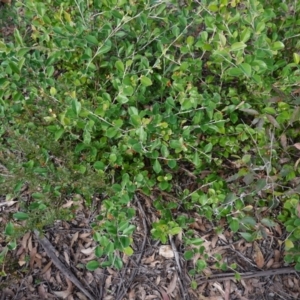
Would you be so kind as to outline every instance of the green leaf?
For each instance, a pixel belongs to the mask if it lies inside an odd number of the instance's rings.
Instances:
[[[17,246],[16,240],[15,239],[11,241],[10,241],[8,245],[7,245],[9,250],[15,250]]]
[[[104,45],[103,45],[98,49],[97,54],[100,55],[107,53],[111,50],[112,44],[110,40],[109,40],[107,41],[106,41]]]
[[[181,231],[182,233],[182,228],[180,227],[173,227],[175,228],[171,228],[169,231],[170,236],[171,235],[175,235],[180,233]]]
[[[243,74],[243,70],[242,72],[241,68],[235,67],[231,67],[232,68],[228,68],[226,71],[226,73],[230,76],[235,76],[233,77],[241,76]]]
[[[18,69],[21,71],[25,61],[25,58],[23,57],[19,60],[18,65]]]
[[[124,65],[122,61],[121,60],[117,60],[119,61],[116,61],[115,65],[116,69],[122,73],[124,72]]]
[[[239,66],[244,73],[247,77],[250,77],[252,72],[252,69],[250,65],[246,63],[243,63],[239,65]]]
[[[294,266],[296,267],[294,267],[297,272],[299,272],[300,270],[300,263],[299,262]]]
[[[15,232],[13,223],[9,222],[8,222],[5,228],[5,235],[10,236],[12,236],[14,233]]]
[[[196,265],[196,269],[197,267],[198,272],[202,272],[206,267],[207,265],[205,261],[206,260],[199,260],[201,259],[197,260]]]
[[[295,63],[298,64],[299,64],[300,60],[300,55],[297,53],[293,53],[293,58]]]
[[[156,159],[153,165],[153,169],[157,174],[161,172],[162,169],[160,164],[158,160]]]
[[[227,24],[231,24],[236,22],[240,19],[240,15],[237,11],[236,15],[228,20]]]
[[[130,247],[125,247],[127,248],[123,248],[123,252],[128,256],[131,256],[134,252],[132,248]]]
[[[294,248],[294,244],[291,240],[287,239],[286,241],[285,239],[285,251],[289,251],[290,249]]]
[[[13,216],[15,219],[20,220],[26,220],[30,217],[29,216],[27,213],[21,212],[16,212],[18,213],[14,213]]]
[[[298,229],[295,229],[292,235],[294,239],[295,238],[297,240],[299,240],[300,238],[300,228],[296,228]]]
[[[93,271],[100,267],[100,263],[97,261],[93,260],[93,261],[88,262],[86,266],[86,267],[89,271]]]
[[[62,137],[65,131],[62,127],[61,129],[56,130],[55,134],[54,135],[54,140],[57,141]]]
[[[240,235],[248,242],[253,242],[254,239],[251,233],[244,232],[240,232]]]
[[[194,238],[190,240],[189,243],[190,244],[197,246],[201,246],[203,243],[204,242],[203,239],[199,238]]]
[[[236,52],[234,51],[239,51],[244,49],[248,46],[243,42],[236,42],[232,44],[230,50],[231,51]]]
[[[105,133],[105,137],[106,136],[110,138],[112,138],[116,136],[119,131],[120,130],[116,127],[111,127],[107,129]]]
[[[97,258],[98,256],[98,258],[102,256],[103,254],[103,248],[99,246],[98,245],[95,249],[95,254]]]
[[[136,128],[141,126],[142,123],[141,120],[140,116],[136,115],[131,115],[130,120],[130,121]]]
[[[282,42],[278,41],[277,41],[273,43],[271,47],[272,50],[275,51],[283,49],[285,46]]]
[[[133,233],[136,228],[134,225],[129,225],[128,227],[123,230],[123,234],[130,235]]]
[[[260,222],[264,225],[270,227],[274,227],[278,224],[273,221],[273,220],[266,218],[262,218]]]
[[[204,152],[207,153],[211,152],[211,151],[213,147],[212,143],[207,143],[209,144],[206,144],[204,148]]]
[[[78,116],[81,110],[81,104],[77,99],[73,99],[72,102],[72,108],[76,115]]]
[[[121,270],[123,266],[123,263],[121,259],[119,258],[121,257],[115,257],[114,262],[114,266],[117,270]]]
[[[194,153],[193,162],[196,167],[202,166],[201,165],[201,160],[200,160],[198,152],[197,151]]]
[[[230,221],[229,226],[231,230],[235,233],[236,232],[239,230],[239,221],[238,219],[234,219]]]
[[[110,164],[111,163],[115,163],[117,159],[117,155],[115,153],[111,153],[109,157]]]
[[[250,29],[251,28],[246,27],[248,28],[246,28],[241,32],[240,37],[240,41],[244,43],[245,43],[250,39],[252,32]]]
[[[142,85],[147,86],[145,87],[150,86],[152,85],[152,83],[151,79],[145,76],[141,76],[140,80],[141,80]]]
[[[191,250],[189,250],[184,253],[184,258],[187,260],[191,260],[194,256],[194,252]]]
[[[121,94],[120,93],[117,97],[118,102],[122,104],[124,104],[128,102],[129,100],[125,95]]]
[[[8,63],[11,69],[14,73],[20,74],[20,70],[18,65],[17,63],[13,61],[9,61],[9,63]]]
[[[134,92],[134,90],[132,86],[128,85],[122,85],[122,91],[125,96],[131,96]]]
[[[84,38],[90,43],[96,45],[100,44],[99,43],[96,37],[91,35],[88,35]]]
[[[104,170],[105,168],[105,167],[104,163],[100,161],[96,161],[93,166],[95,166],[93,167],[97,170]]]
[[[117,10],[112,10],[111,12],[113,16],[119,19],[122,19],[123,17],[123,15]]]
[[[259,22],[255,27],[255,33],[258,34],[260,34],[263,30],[264,32],[265,26],[265,22]]]
[[[177,161],[175,160],[168,160],[168,162],[167,163],[170,168],[173,169],[177,166]]]

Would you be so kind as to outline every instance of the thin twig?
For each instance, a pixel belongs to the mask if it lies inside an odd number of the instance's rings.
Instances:
[[[51,259],[54,264],[62,273],[66,277],[83,293],[91,300],[96,300],[84,287],[83,285],[77,278],[60,260],[56,255],[55,252],[56,250],[46,237],[41,238],[39,233],[38,230],[34,230],[34,232],[39,242],[42,246],[47,254]]]
[[[144,237],[142,246],[139,254],[136,260],[135,259],[135,264],[138,266],[140,263],[143,255],[147,237],[147,231],[146,216],[142,207],[137,196],[135,195],[134,194],[134,198],[139,207],[140,211],[143,216],[142,219],[144,230]],[[123,285],[123,288],[121,292],[120,293],[118,288],[118,290],[116,299],[119,300],[123,299],[127,289],[133,281],[134,278],[137,272],[137,268],[132,271],[132,274],[126,284]]]
[[[183,280],[183,275],[181,266],[179,258],[179,255],[175,244],[172,238],[173,237],[169,235],[169,238],[170,242],[174,255],[175,260],[177,267],[179,275],[178,281],[179,281],[180,288],[182,296],[184,300],[187,299],[187,300],[190,299],[189,294],[186,290],[186,286]]]
[[[257,277],[270,276],[285,274],[292,273],[296,273],[296,270],[292,267],[286,267],[288,268],[270,269],[272,270],[260,271],[249,272],[243,273],[239,273],[241,279],[245,279]],[[216,281],[223,281],[232,280],[236,279],[235,276],[236,273],[224,273],[222,274],[216,274],[212,275],[208,278],[202,276],[196,279],[199,284],[209,282]]]

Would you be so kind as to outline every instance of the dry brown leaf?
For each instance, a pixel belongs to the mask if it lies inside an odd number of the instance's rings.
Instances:
[[[281,254],[279,250],[275,249],[277,250],[274,250],[274,254],[275,262],[279,262],[280,258],[281,258]]]
[[[47,272],[49,268],[50,268],[52,264],[52,260],[50,260],[43,269],[42,268],[41,275],[42,275]]]
[[[218,237],[217,235],[214,235],[211,241],[212,245],[211,243],[213,249],[214,248],[215,248],[219,238]]]
[[[63,205],[62,204],[62,208],[67,208],[71,207],[74,202],[75,201],[69,200],[70,201],[66,201],[68,202]]]
[[[295,143],[294,146],[296,148],[299,150],[300,150],[300,143]]]
[[[47,299],[47,294],[43,284],[40,284],[38,287],[39,298],[40,297],[42,299]]]
[[[74,297],[72,297],[71,293],[72,295],[73,285],[72,283],[67,277],[66,280],[68,286],[66,290],[65,291],[55,292],[53,293],[57,296],[63,299],[67,299],[68,297],[68,300],[70,300]],[[72,298],[70,298],[71,296]]]
[[[224,299],[225,296],[225,292],[222,287],[220,283],[216,282],[214,283],[213,284],[213,285],[221,294]]]
[[[277,223],[276,223],[275,227],[274,227],[276,231],[279,235],[281,238],[282,234],[282,231],[281,226]]]
[[[50,282],[54,282],[54,278],[51,278],[52,270],[50,267],[43,275],[43,277],[46,281]]]
[[[64,250],[64,257],[66,262],[70,267],[70,260],[69,255],[66,250],[65,252]]]
[[[143,259],[142,258],[142,263],[145,264],[149,264],[153,262],[155,257],[155,253],[152,254],[152,255]]]
[[[178,279],[177,273],[174,273],[171,282],[170,280],[170,284],[168,286],[167,290],[167,294],[171,294],[175,289],[177,285],[177,277]]]
[[[266,116],[270,123],[276,128],[280,129],[280,126],[276,119],[271,115],[269,115],[267,114]]]
[[[77,241],[77,240],[79,236],[79,232],[78,231],[73,235],[70,246],[72,248],[75,241]]]
[[[159,251],[159,255],[160,255],[168,259],[174,257],[174,253],[170,245],[162,245],[161,247],[160,245]]]
[[[225,291],[224,300],[230,300],[231,286],[231,280],[229,280],[224,283],[225,287]]]
[[[94,276],[91,272],[87,272],[85,277],[85,281],[90,285],[94,280]]]
[[[105,290],[108,290],[110,288],[112,280],[112,276],[110,276],[112,275],[108,276],[105,282]]]
[[[263,269],[264,263],[264,258],[259,246],[258,245],[256,242],[253,242],[253,258],[256,263],[257,267],[261,269],[262,267]]]
[[[144,288],[144,287],[139,284],[138,287],[138,292],[141,300],[145,300],[146,296],[146,292]]]
[[[55,278],[57,282],[61,285],[63,285],[62,278],[61,280],[60,274],[61,273],[57,272]]]
[[[30,252],[30,261],[29,266],[30,264],[30,269],[32,269],[35,261],[35,257],[37,252],[37,247],[34,247]]]
[[[135,290],[133,289],[132,288],[128,294],[128,300],[135,300],[136,298]]]
[[[297,206],[297,210],[296,208],[297,214],[297,215],[300,219],[300,205],[298,202]]]
[[[226,242],[228,242],[228,241],[224,234],[223,233],[219,233],[218,236],[219,238]]]
[[[266,269],[270,269],[274,263],[275,260],[272,258],[267,262],[266,267]]]
[[[87,237],[91,236],[91,233],[89,232],[87,233],[83,233],[79,235],[80,239],[81,239],[85,240]]]
[[[71,292],[68,290],[64,290],[66,291],[53,292],[56,296],[60,298],[65,299],[69,296]]]
[[[89,248],[80,250],[82,251],[80,252],[86,255],[92,255],[90,254],[94,253],[94,251],[96,247],[91,247]]]
[[[162,300],[170,300],[170,299],[167,293],[161,288],[160,287],[161,297],[162,295]]]
[[[280,140],[281,145],[285,150],[287,147],[287,138],[285,133],[283,133],[282,135],[281,133]]]
[[[20,256],[18,260],[19,267],[20,266],[22,266],[26,264],[26,260],[25,257],[26,256],[24,252],[20,255]]]
[[[33,247],[32,242],[32,235],[30,235],[28,239],[27,247],[29,252],[32,251]]]
[[[85,295],[80,292],[77,292],[76,295],[79,299],[80,300],[88,300]]]
[[[298,159],[295,164],[294,167],[295,171],[296,170],[300,162],[300,159]]]

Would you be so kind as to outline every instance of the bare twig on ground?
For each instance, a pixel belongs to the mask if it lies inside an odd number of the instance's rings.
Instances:
[[[177,252],[176,246],[171,236],[169,236],[169,238],[174,255],[175,261],[176,262],[179,275],[178,281],[180,286],[181,293],[184,300],[189,299],[190,299],[189,294],[186,288],[186,286],[184,280],[185,276],[183,276],[181,265],[180,263],[178,251]]]
[[[56,255],[55,253],[55,249],[53,246],[46,237],[41,238],[39,233],[37,230],[33,230],[39,242],[42,246],[47,254],[52,260],[54,264],[62,273],[66,277],[83,293],[91,300],[97,300],[91,294],[89,291],[87,291],[83,285],[77,278],[60,260]]]
[[[245,279],[257,277],[270,276],[285,274],[292,273],[296,273],[295,269],[292,267],[286,267],[288,268],[270,269],[272,270],[261,271],[247,272],[243,273],[239,273],[242,279]],[[218,274],[212,275],[208,278],[206,278],[202,276],[198,277],[197,280],[198,284],[215,281],[221,281],[234,280],[235,278],[235,273],[226,273],[222,274]]]
[[[138,267],[140,263],[142,258],[146,243],[148,230],[147,227],[146,220],[146,216],[138,198],[135,194],[134,197],[134,198],[139,207],[140,212],[143,216],[142,219],[144,230],[144,237],[142,246],[140,250],[140,252],[135,262],[135,263]],[[123,299],[124,296],[128,288],[133,281],[135,276],[136,276],[137,270],[138,269],[134,269],[132,272],[132,274],[127,282],[124,285],[123,283],[119,286],[117,293],[116,299],[119,300]],[[120,287],[122,287],[122,290],[120,291],[121,288]]]

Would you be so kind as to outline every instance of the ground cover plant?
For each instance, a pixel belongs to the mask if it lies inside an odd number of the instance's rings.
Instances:
[[[4,218],[2,223],[3,245],[0,260],[4,265],[8,252],[17,248],[17,239],[27,231],[43,229],[57,220],[71,220],[74,216],[77,201],[70,207],[64,205],[69,198],[84,199],[84,206],[93,207],[95,194],[102,199],[91,225],[94,233],[96,259],[86,264],[88,270],[108,267],[123,268],[122,254],[133,255],[132,238],[136,228],[133,223],[136,211],[132,204],[135,196],[152,197],[153,207],[158,213],[157,221],[152,224],[151,237],[166,245],[172,236],[182,235],[186,261],[198,257],[190,273],[191,277],[201,273],[213,259],[206,254],[202,239],[195,235],[191,211],[213,222],[216,231],[222,233],[221,222],[239,237],[251,242],[263,239],[278,225],[283,225],[287,233],[284,243],[286,261],[300,271],[299,241],[300,235],[299,173],[300,61],[300,5],[298,1],[219,0],[213,1],[138,1],[128,0],[82,1],[40,1],[24,0],[1,6],[2,26],[0,45],[0,132],[1,194],[6,201],[18,201],[18,212]],[[218,269],[236,269],[235,265],[226,266],[216,256],[213,262]],[[4,28],[14,28],[6,35]],[[7,273],[3,266],[2,275]]]

